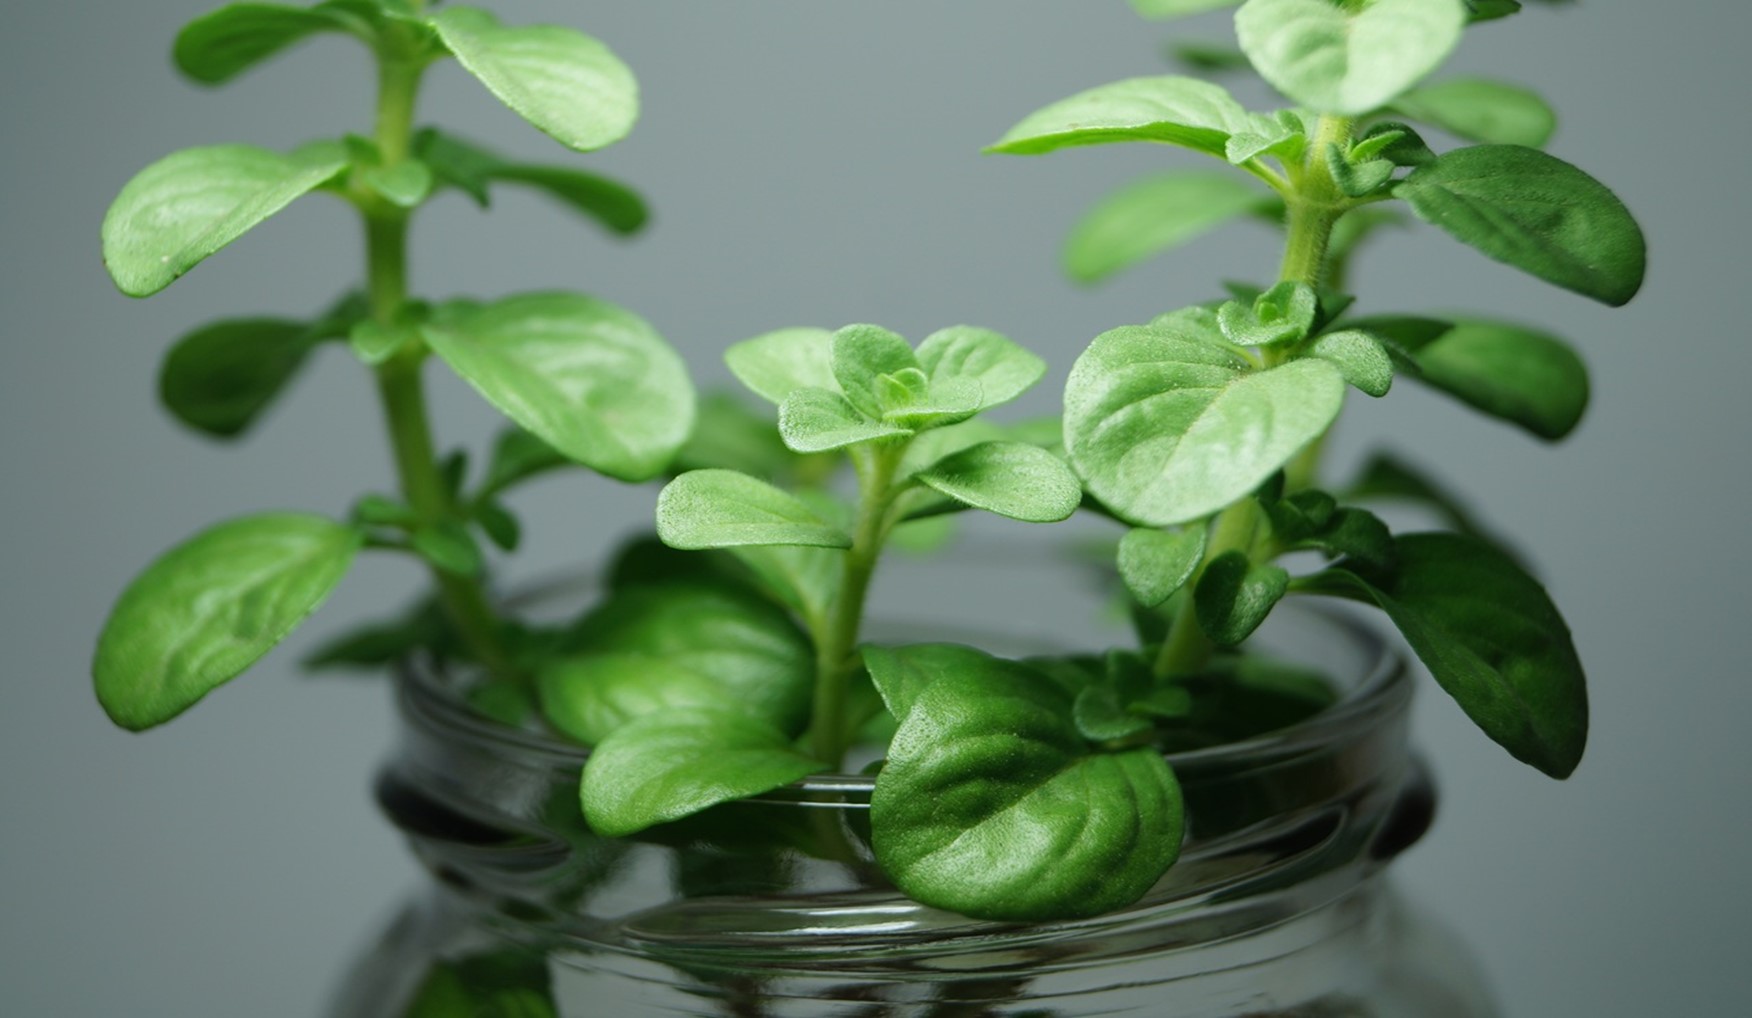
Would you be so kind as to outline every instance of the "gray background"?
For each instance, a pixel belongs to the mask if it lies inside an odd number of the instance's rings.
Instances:
[[[6,1014],[88,1016],[310,1016],[349,955],[418,875],[367,799],[368,774],[389,745],[390,713],[379,682],[303,680],[292,664],[313,637],[399,601],[419,579],[407,565],[369,561],[303,635],[168,730],[132,737],[110,728],[89,694],[88,648],[113,594],[157,552],[210,520],[272,506],[337,512],[390,475],[367,376],[332,348],[248,443],[221,449],[185,434],[152,406],[154,367],[168,340],[197,322],[228,313],[313,311],[360,274],[358,229],[339,202],[307,200],[149,303],[118,297],[98,265],[97,224],[111,196],[135,170],[175,147],[232,140],[279,146],[369,125],[366,62],[346,40],[320,41],[215,94],[181,83],[164,57],[174,29],[207,0],[9,4],[0,44],[0,224],[6,340],[0,344],[0,516],[6,523],[0,731],[0,981]],[[1639,214],[1650,234],[1654,266],[1643,298],[1621,313],[1545,288],[1426,231],[1392,237],[1362,260],[1358,288],[1378,310],[1471,306],[1539,322],[1580,342],[1596,373],[1595,411],[1575,440],[1557,451],[1414,390],[1350,411],[1336,445],[1341,464],[1378,439],[1423,455],[1536,553],[1590,667],[1596,719],[1589,759],[1564,786],[1512,763],[1430,688],[1419,709],[1420,734],[1446,785],[1438,830],[1399,866],[1405,884],[1474,943],[1515,1017],[1744,1014],[1748,740],[1746,470],[1746,54],[1751,18],[1744,4],[1595,3],[1559,13],[1542,10],[1474,33],[1447,72],[1487,72],[1537,85],[1564,115],[1556,152],[1603,177]],[[1033,108],[1096,83],[1160,71],[1159,44],[1174,31],[1226,37],[1221,14],[1170,28],[1138,23],[1120,0],[748,0],[740,2],[506,0],[508,20],[573,22],[608,40],[641,74],[646,118],[631,140],[586,162],[645,187],[660,216],[646,240],[610,244],[535,200],[507,195],[487,218],[453,195],[417,227],[416,287],[429,295],[579,287],[643,312],[685,352],[704,381],[726,378],[716,354],[727,343],[782,324],[878,320],[913,336],[962,320],[996,327],[1050,356],[1056,371],[1030,407],[1045,410],[1075,353],[1098,331],[1211,295],[1218,278],[1266,278],[1277,260],[1268,230],[1239,227],[1091,294],[1062,283],[1054,265],[1061,233],[1096,196],[1150,167],[1197,164],[1172,150],[1117,146],[1028,161],[979,157],[977,148]],[[652,492],[568,477],[530,491],[528,576],[589,557],[648,516]],[[425,112],[508,150],[566,158],[448,65],[432,74]],[[495,421],[469,390],[433,375],[440,432],[448,440],[477,441]],[[999,590],[1004,612],[1027,611],[1026,592]]]

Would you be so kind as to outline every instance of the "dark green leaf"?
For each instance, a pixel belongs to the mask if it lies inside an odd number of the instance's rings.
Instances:
[[[1384,121],[1372,125],[1352,148],[1350,154],[1352,161],[1378,157],[1400,167],[1418,167],[1434,162],[1437,157],[1420,135],[1407,124]]]
[[[851,547],[851,537],[840,527],[825,521],[801,500],[757,478],[727,470],[700,470],[682,474],[668,484],[659,495],[656,513],[658,534],[671,547],[690,550],[744,546],[788,545],[839,548]]]
[[[1437,681],[1485,732],[1517,758],[1556,778],[1567,777],[1580,761],[1586,741],[1588,710],[1584,676],[1566,625],[1542,586],[1491,545],[1455,534],[1429,533],[1403,536],[1396,540],[1397,564],[1392,575],[1366,575],[1340,566],[1302,582],[1312,591],[1374,602],[1388,614]]]
[[[1542,98],[1529,90],[1497,81],[1467,78],[1452,80],[1413,90],[1395,100],[1390,108],[1403,116],[1432,125],[1460,138],[1474,142],[1543,148],[1550,140],[1557,126],[1555,114]]]
[[[870,812],[877,861],[901,890],[919,902],[981,918],[1010,921],[1071,918],[1104,913],[1131,903],[1149,889],[1178,855],[1183,828],[1179,790],[1160,753],[1147,749],[1093,754],[1071,721],[1072,699],[1049,679],[1017,662],[999,662],[980,669],[959,670],[931,682],[917,697],[890,746],[888,759],[877,779]]]
[[[1001,676],[1011,670],[1013,663],[1004,661],[971,647],[955,644],[918,644],[896,647],[867,645],[861,649],[862,659],[874,684],[889,712],[897,721],[905,721],[919,697],[933,684],[939,681],[957,681],[966,676]]]
[[[1058,457],[1037,447],[1015,442],[988,442],[951,454],[915,475],[919,482],[963,504],[1022,521],[1042,523],[1061,521],[1074,514],[1081,502],[1082,488],[1075,475]]]
[[[474,516],[481,529],[496,546],[507,552],[516,551],[521,539],[521,523],[501,502],[487,500],[474,507]]]
[[[1036,155],[1068,147],[1136,141],[1149,141],[1178,145],[1224,159],[1229,136],[1245,132],[1268,132],[1271,125],[1250,114],[1221,86],[1187,77],[1161,76],[1130,79],[1095,88],[1041,109],[1024,119],[985,151],[1005,154]]]
[[[1079,733],[1090,742],[1101,744],[1134,741],[1149,734],[1154,726],[1147,718],[1127,710],[1118,691],[1112,685],[1091,685],[1083,689],[1075,698],[1073,709],[1073,721]]]
[[[1345,382],[1335,367],[1317,359],[1298,360],[1269,370],[1255,371],[1224,345],[1209,312],[1194,308],[1145,327],[1124,327],[1101,335],[1077,361],[1067,385],[1065,431],[1071,462],[1096,498],[1127,519],[1153,526],[1170,526],[1201,519],[1251,493],[1329,427],[1343,405]]]
[[[1188,582],[1202,562],[1206,547],[1206,529],[1200,525],[1173,532],[1151,529],[1133,529],[1120,542],[1117,559],[1119,572],[1128,589],[1141,605],[1152,608],[1162,604]]]
[[[682,361],[647,322],[626,310],[592,298],[568,293],[543,293],[518,296],[460,312],[424,327],[427,342],[446,363],[509,418],[574,460],[610,476],[627,481],[647,480],[661,472],[686,440],[693,424],[693,390]]]
[[[415,152],[432,170],[439,182],[462,190],[484,207],[489,203],[491,184],[504,183],[531,188],[590,218],[615,234],[626,236],[638,232],[650,220],[646,201],[632,188],[613,179],[566,167],[524,164],[510,161],[467,140],[428,129],[416,139]]]
[[[494,495],[512,486],[539,475],[572,465],[572,461],[542,439],[519,427],[511,427],[501,433],[494,447],[482,493],[486,496]]]
[[[1646,266],[1645,237],[1627,209],[1608,188],[1573,166],[1529,147],[1490,145],[1456,150],[1417,170],[1394,188],[1394,194],[1406,200],[1420,217],[1489,256],[1557,285],[1614,306],[1621,306],[1633,298],[1642,285]]]
[[[1506,547],[1475,519],[1462,500],[1417,469],[1388,453],[1376,453],[1365,465],[1346,493],[1347,500],[1399,500],[1412,502],[1433,510],[1446,525],[1466,535],[1489,542],[1500,548]]]
[[[267,513],[217,525],[163,555],[132,582],[118,600],[99,638],[92,668],[98,699],[115,724],[137,731],[164,723],[255,663],[316,609],[344,576],[363,540],[359,531],[317,516]]]
[[[714,805],[770,791],[822,769],[822,765],[795,751],[782,731],[737,711],[694,708],[647,715],[615,731],[596,746],[585,767],[580,792],[584,816],[598,835],[621,838],[655,825],[694,814]]]
[[[1295,542],[1295,547],[1319,550],[1332,557],[1347,556],[1362,567],[1377,570],[1390,570],[1394,563],[1394,541],[1386,525],[1377,517],[1365,510],[1352,507],[1336,509],[1328,522],[1313,533],[1304,536]]]
[[[1079,282],[1094,283],[1147,258],[1187,242],[1224,223],[1252,214],[1273,201],[1255,186],[1229,175],[1202,172],[1166,174],[1144,178],[1112,194],[1083,218],[1069,238],[1063,258],[1066,273]]]
[[[459,524],[449,523],[443,526],[427,527],[414,531],[411,536],[411,547],[427,562],[446,573],[469,578],[480,576],[483,566],[483,559],[479,548],[472,536]]]
[[[1235,16],[1240,45],[1267,81],[1299,104],[1319,113],[1358,116],[1374,111],[1434,70],[1460,40],[1467,14],[1460,0],[1373,0],[1368,4],[1327,0],[1249,0]]]
[[[302,666],[311,671],[362,670],[381,672],[388,666],[405,658],[416,650],[434,646],[445,637],[445,626],[435,604],[426,604],[404,618],[387,622],[375,622],[352,629],[322,644],[302,660]]]
[[[1223,73],[1247,69],[1251,66],[1244,53],[1234,46],[1204,41],[1194,40],[1190,41],[1174,41],[1169,44],[1168,52],[1171,57],[1192,69],[1212,73]],[[1227,4],[1231,0],[1221,0]]]
[[[402,500],[379,494],[366,494],[356,502],[350,514],[351,520],[358,524],[368,526],[409,527],[418,521],[418,515]]]
[[[1470,20],[1475,23],[1498,19],[1518,13],[1524,5],[1518,0],[1466,0],[1470,14]]]
[[[1221,646],[1237,646],[1254,632],[1286,592],[1289,581],[1288,573],[1276,565],[1252,563],[1245,552],[1232,551],[1219,556],[1207,565],[1194,590],[1197,617],[1200,627],[1211,640]]]
[[[322,3],[309,7],[262,3],[233,3],[200,16],[180,30],[174,45],[173,58],[178,68],[191,79],[209,85],[222,84],[285,49],[313,35],[329,32],[350,33],[369,42],[374,38],[370,23],[341,3]]]
[[[102,230],[104,262],[119,289],[128,296],[145,297],[164,289],[187,271],[303,195],[337,178],[349,165],[339,147],[311,147],[286,155],[245,145],[224,145],[186,150],[172,154],[141,171],[121,191],[105,217]]]
[[[308,323],[279,319],[228,319],[202,327],[179,340],[166,357],[158,380],[161,402],[183,423],[216,438],[234,438],[245,432],[299,371],[316,340]]]
[[[638,87],[630,70],[601,42],[575,30],[558,26],[504,27],[491,12],[467,6],[446,6],[430,18],[441,40],[465,68],[506,105],[536,127],[572,149],[588,152],[614,143],[628,134],[639,114]]]
[[[458,960],[436,962],[419,985],[410,1005],[398,1018],[556,1018],[550,975],[545,961],[537,954],[512,951],[499,954],[479,955]]]
[[[1381,335],[1407,353],[1419,371],[1413,376],[1423,383],[1451,395],[1481,411],[1518,425],[1545,440],[1555,441],[1566,437],[1579,423],[1589,402],[1590,386],[1586,365],[1570,346],[1556,337],[1513,324],[1466,319],[1453,323],[1413,318],[1381,318],[1358,322],[1356,327]]]
[[[1361,198],[1371,195],[1391,180],[1398,167],[1393,162],[1386,159],[1353,160],[1349,158],[1343,148],[1335,144],[1328,144],[1326,152],[1326,159],[1331,176],[1342,193],[1353,198]]]
[[[1394,376],[1394,366],[1388,351],[1372,333],[1357,328],[1321,334],[1309,347],[1309,354],[1335,364],[1348,383],[1372,397],[1383,397],[1390,390]]]

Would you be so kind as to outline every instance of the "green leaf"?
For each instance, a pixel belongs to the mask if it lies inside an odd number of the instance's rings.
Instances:
[[[398,1018],[557,1018],[547,963],[539,955],[511,950],[499,953],[478,955],[453,961],[436,961],[419,984],[412,1000]]]
[[[919,482],[963,504],[1025,522],[1048,523],[1069,518],[1081,504],[1082,488],[1075,475],[1058,457],[1035,446],[1014,442],[988,442],[951,454],[915,475]]]
[[[724,354],[725,361],[735,377],[756,394],[776,405],[782,404],[795,391],[808,388],[837,392],[838,386],[833,370],[833,333],[823,329],[798,327],[782,329],[733,344]]]
[[[1242,0],[1131,0],[1132,7],[1142,17],[1154,19],[1166,19],[1237,6]]]
[[[801,500],[761,480],[732,471],[714,469],[686,472],[669,483],[660,494],[656,510],[658,534],[667,545],[686,550],[748,546],[784,545],[847,548],[853,543],[845,530],[824,520]]]
[[[233,3],[200,16],[180,30],[174,45],[173,58],[177,67],[191,79],[210,86],[225,83],[272,56],[313,35],[330,32],[350,33],[369,42],[374,38],[371,25],[343,4],[323,3],[308,7],[261,3]]]
[[[1048,106],[1026,117],[985,151],[1004,154],[1035,155],[1070,147],[1136,141],[1148,141],[1178,145],[1223,159],[1229,136],[1262,130],[1263,125],[1220,86],[1180,75],[1128,79],[1092,89]]]
[[[159,292],[198,264],[301,196],[335,179],[349,166],[337,147],[313,147],[286,155],[245,145],[223,145],[181,150],[145,168],[124,187],[104,218],[102,229],[104,261],[117,287],[128,296],[143,297]]]
[[[1175,40],[1168,44],[1167,53],[1175,60],[1194,70],[1215,74],[1250,69],[1250,63],[1244,54],[1235,46],[1199,40]]]
[[[647,322],[622,308],[589,297],[563,293],[540,293],[511,297],[429,323],[423,331],[429,345],[453,369],[505,415],[575,461],[620,480],[643,481],[659,474],[687,439],[693,424],[693,390],[682,361]]]
[[[1460,0],[1374,0],[1366,3],[1329,0],[1249,0],[1235,16],[1239,42],[1262,77],[1298,104],[1320,113],[1357,117],[1376,110],[1415,84],[1442,63],[1463,34],[1467,13]]]
[[[98,699],[115,724],[137,732],[169,721],[266,654],[323,602],[347,570],[363,539],[357,530],[314,515],[268,514],[234,520],[211,528],[163,555],[126,587],[99,636],[92,670]]]
[[[787,447],[799,453],[820,453],[885,438],[905,436],[912,432],[908,428],[871,419],[840,394],[821,389],[805,388],[793,391],[779,408],[779,431]]]
[[[181,338],[166,356],[159,378],[160,400],[182,423],[216,438],[236,438],[246,431],[300,370],[315,342],[309,324],[279,318],[226,319],[203,327]]]
[[[500,502],[488,500],[475,505],[472,510],[475,521],[491,541],[503,551],[510,552],[515,551],[521,542],[522,528],[518,518]]]
[[[1408,202],[1418,216],[1489,256],[1556,285],[1619,307],[1632,299],[1642,286],[1646,265],[1645,237],[1627,209],[1609,189],[1572,165],[1529,147],[1491,145],[1455,150],[1442,155],[1435,163],[1417,170],[1394,188],[1394,194]]]
[[[1493,80],[1467,78],[1447,81],[1408,92],[1393,101],[1390,109],[1408,118],[1432,125],[1460,138],[1474,142],[1543,148],[1550,140],[1557,126],[1555,113],[1543,99],[1529,90]]]
[[[443,43],[488,90],[532,125],[577,152],[600,149],[627,136],[639,114],[638,86],[630,70],[601,41],[562,26],[504,27],[493,13],[467,6],[447,6],[429,19]]]
[[[938,643],[888,647],[867,644],[861,650],[862,659],[875,686],[890,714],[899,722],[905,721],[919,697],[932,685],[940,681],[954,682],[969,676],[984,676],[998,682],[1014,667],[1014,663],[994,657],[972,647],[957,644]]]
[[[1225,303],[1218,309],[1217,322],[1224,336],[1238,346],[1266,346],[1299,342],[1308,336],[1313,329],[1319,312],[1319,298],[1314,288],[1303,282],[1284,282],[1261,294],[1251,302],[1251,306],[1238,300]]]
[[[1231,551],[1215,558],[1207,565],[1194,590],[1196,613],[1199,626],[1211,640],[1221,646],[1234,646],[1241,643],[1256,630],[1287,591],[1289,580],[1288,573],[1277,565],[1252,563],[1244,551]]]
[[[1334,363],[1348,383],[1372,397],[1382,397],[1390,390],[1394,375],[1394,366],[1388,351],[1374,335],[1362,329],[1352,328],[1320,335],[1309,347],[1309,355]]]
[[[977,382],[977,408],[982,411],[1008,403],[1040,381],[1047,369],[1046,361],[995,331],[972,326],[955,326],[940,330],[927,337],[919,346],[916,356],[934,391],[954,382]]]
[[[823,769],[821,764],[793,750],[785,734],[770,725],[734,711],[695,708],[648,715],[617,730],[597,745],[585,766],[580,793],[583,812],[592,829],[604,837],[622,837],[700,812],[714,805],[767,792]]]
[[[710,680],[719,691],[719,703],[796,734],[808,720],[815,665],[812,643],[784,610],[745,584],[695,578],[629,584],[614,591],[562,641],[560,656],[633,656],[662,663],[664,667]]]
[[[709,708],[735,711],[740,706],[732,691],[708,676],[659,657],[629,653],[602,653],[577,656],[553,663],[537,676],[542,713],[560,731],[586,745],[597,745],[617,729],[641,717],[678,709]]]
[[[904,337],[878,326],[857,324],[844,327],[834,334],[830,364],[839,391],[860,413],[873,420],[881,420],[887,407],[879,396],[878,380],[883,376],[893,376],[909,370],[922,371],[922,366]]]
[[[1383,318],[1358,321],[1355,327],[1380,334],[1407,353],[1418,369],[1417,379],[1481,411],[1517,425],[1543,439],[1556,442],[1571,433],[1583,417],[1591,395],[1587,366],[1571,347],[1558,338],[1517,325],[1473,319],[1450,323],[1418,318]]]
[[[694,428],[687,443],[672,462],[671,471],[678,473],[696,469],[721,468],[732,469],[766,479],[788,478],[798,473],[806,459],[789,450],[778,433],[772,413],[753,409],[737,396],[723,392],[706,393],[698,403]]]
[[[428,604],[404,618],[387,622],[373,622],[347,631],[321,644],[299,663],[309,671],[355,670],[382,673],[387,666],[403,659],[416,650],[434,646],[445,637],[445,623],[433,604]]]
[[[888,760],[878,776],[870,810],[877,862],[901,890],[918,902],[984,919],[1015,921],[1074,918],[1112,911],[1139,899],[1177,857],[1184,827],[1180,792],[1160,753],[1145,748],[1114,753],[1092,752],[1072,722],[1072,699],[1050,680],[1019,662],[997,662],[980,669],[958,670],[931,683],[917,697],[890,746]]]
[[[418,327],[410,324],[386,326],[372,320],[366,320],[355,324],[348,334],[349,345],[360,362],[373,367],[385,363],[410,344],[420,340],[421,334]]]
[[[1195,308],[1144,327],[1122,327],[1099,336],[1078,360],[1067,383],[1065,431],[1070,460],[1094,497],[1129,520],[1159,528],[1199,520],[1251,493],[1329,427],[1342,407],[1346,383],[1336,368],[1318,359],[1297,360],[1269,370],[1253,371],[1242,358],[1223,345],[1210,312]]]
[[[1371,195],[1390,181],[1398,168],[1391,160],[1383,159],[1355,160],[1348,158],[1344,149],[1335,144],[1329,144],[1326,149],[1326,159],[1331,176],[1342,194],[1354,198],[1362,198]]]
[[[1312,591],[1374,602],[1386,612],[1439,683],[1492,739],[1523,761],[1556,778],[1567,777],[1580,761],[1586,741],[1588,710],[1584,676],[1567,627],[1542,586],[1490,544],[1454,534],[1428,533],[1402,536],[1396,540],[1397,566],[1391,576],[1369,576],[1338,566],[1302,582]]]
[[[1206,548],[1206,528],[1190,527],[1172,533],[1154,529],[1133,529],[1119,542],[1118,567],[1122,580],[1139,604],[1151,608],[1161,605],[1189,581],[1202,563]]]
[[[729,550],[753,573],[762,587],[783,603],[793,608],[813,626],[826,624],[833,602],[841,585],[846,556],[837,548],[793,546],[739,546]]]
[[[416,208],[429,197],[435,185],[435,178],[430,168],[417,159],[406,159],[390,167],[371,167],[362,173],[363,182],[376,193],[394,205],[404,208]]]
[[[1498,19],[1518,13],[1524,7],[1520,0],[1467,0],[1471,22],[1476,23]]]
[[[1314,532],[1303,536],[1292,543],[1295,548],[1319,550],[1330,557],[1347,556],[1362,567],[1378,570],[1390,570],[1394,564],[1395,548],[1393,538],[1387,526],[1372,513],[1353,507],[1342,507],[1335,510],[1328,521]]]
[[[490,497],[531,478],[572,465],[572,461],[545,441],[520,427],[513,426],[504,430],[496,441],[480,497]]]
[[[515,163],[459,137],[427,129],[416,139],[415,151],[422,161],[429,165],[440,182],[462,190],[484,207],[489,203],[489,184],[504,183],[529,187],[590,218],[613,233],[624,236],[639,232],[651,218],[646,201],[633,188],[616,180],[571,168]]]
[[[467,578],[479,577],[484,564],[480,549],[466,529],[451,520],[442,525],[417,529],[411,536],[411,545],[415,552],[433,566],[446,573]]]
[[[1418,133],[1408,125],[1391,121],[1382,121],[1370,126],[1351,149],[1349,155],[1352,161],[1379,157],[1398,167],[1413,167],[1426,165],[1435,161],[1436,155]]]
[[[1073,721],[1078,731],[1085,739],[1097,744],[1126,742],[1136,740],[1150,733],[1154,726],[1147,718],[1127,710],[1119,691],[1112,685],[1100,684],[1086,687],[1077,694],[1073,707]]]
[[[1152,256],[1185,243],[1225,223],[1255,213],[1272,201],[1253,185],[1225,174],[1200,172],[1157,175],[1139,180],[1114,193],[1089,212],[1078,224],[1067,243],[1063,258],[1066,273],[1080,283],[1095,283]]]
[[[1346,500],[1399,500],[1412,502],[1433,510],[1451,528],[1469,536],[1503,547],[1474,517],[1463,501],[1425,474],[1389,453],[1376,453],[1366,463],[1346,493]]]

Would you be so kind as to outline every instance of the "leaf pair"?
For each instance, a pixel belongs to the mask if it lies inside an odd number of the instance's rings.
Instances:
[[[1147,747],[1111,752],[1094,747],[1075,725],[1072,695],[1047,676],[1021,663],[994,658],[967,647],[923,646],[893,649],[867,648],[865,656],[880,692],[900,724],[877,782],[871,806],[873,841],[878,861],[897,886],[917,901],[977,917],[1010,921],[1078,917],[1112,911],[1140,898],[1177,857],[1184,830],[1179,788],[1160,753]]]

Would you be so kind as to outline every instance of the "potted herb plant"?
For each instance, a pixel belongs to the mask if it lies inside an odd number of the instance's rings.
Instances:
[[[342,990],[340,1015],[558,1014],[1169,1014],[1490,1014],[1465,961],[1385,893],[1379,872],[1428,822],[1429,793],[1403,742],[1407,680],[1393,653],[1341,614],[1271,615],[1289,595],[1379,608],[1438,682],[1489,736],[1522,761],[1561,779],[1580,762],[1588,720],[1582,672],[1565,624],[1538,582],[1406,464],[1384,459],[1337,487],[1322,472],[1322,442],[1352,390],[1377,399],[1408,378],[1554,441],[1575,427],[1587,400],[1582,362],[1556,337],[1488,318],[1411,316],[1348,293],[1348,255],[1379,226],[1412,216],[1549,283],[1618,306],[1642,284],[1643,237],[1621,202],[1584,172],[1543,152],[1550,112],[1525,90],[1480,80],[1424,84],[1472,24],[1514,14],[1510,0],[1246,0],[1235,15],[1241,55],[1294,106],[1252,113],[1213,81],[1168,74],[1100,86],[1026,116],[989,149],[1020,156],[1117,141],[1177,145],[1229,167],[1144,180],[1097,207],[1070,243],[1071,273],[1095,280],[1228,218],[1266,215],[1286,229],[1280,268],[1222,298],[1098,335],[1070,370],[1062,420],[1001,423],[990,416],[1044,377],[1046,362],[993,330],[953,325],[914,342],[875,325],[781,329],[729,347],[731,372],[772,410],[695,396],[680,362],[644,320],[597,298],[555,293],[427,303],[407,289],[409,217],[437,191],[534,187],[619,233],[638,229],[645,207],[628,187],[576,169],[527,164],[415,122],[415,97],[426,66],[453,57],[508,107],[569,148],[587,152],[622,138],[638,115],[634,78],[603,44],[570,28],[507,26],[486,10],[408,0],[329,0],[311,7],[237,3],[194,21],[177,39],[178,66],[197,80],[220,84],[310,35],[354,35],[380,68],[376,131],[277,152],[237,145],[188,150],[151,165],[125,187],[104,223],[105,264],[124,293],[147,297],[299,197],[328,192],[360,210],[367,242],[365,287],[309,320],[233,319],[191,332],[167,357],[161,392],[178,418],[218,437],[241,433],[319,343],[344,342],[377,380],[400,491],[363,496],[344,519],[281,512],[220,523],[162,556],[123,593],[100,637],[93,670],[100,702],[118,724],[138,730],[164,723],[249,667],[318,607],[363,550],[418,557],[434,576],[431,601],[330,644],[316,663],[396,665],[407,719],[404,748],[379,781],[379,799],[441,879]],[[1008,654],[1005,647],[869,639],[865,596],[888,548],[941,540],[943,520],[970,509],[1045,525],[1084,511],[1115,523],[1109,561],[1135,632],[1125,645]],[[652,538],[625,547],[577,614],[541,621],[488,594],[486,545],[514,551],[520,527],[502,499],[518,482],[573,464],[630,482],[666,475]],[[434,448],[423,407],[422,372],[436,358],[512,420],[481,471]],[[1381,497],[1420,499],[1455,522],[1451,531],[1395,535],[1366,505]],[[1218,0],[1135,0],[1151,16],[1235,6]],[[1420,127],[1472,142],[1437,153]]]

